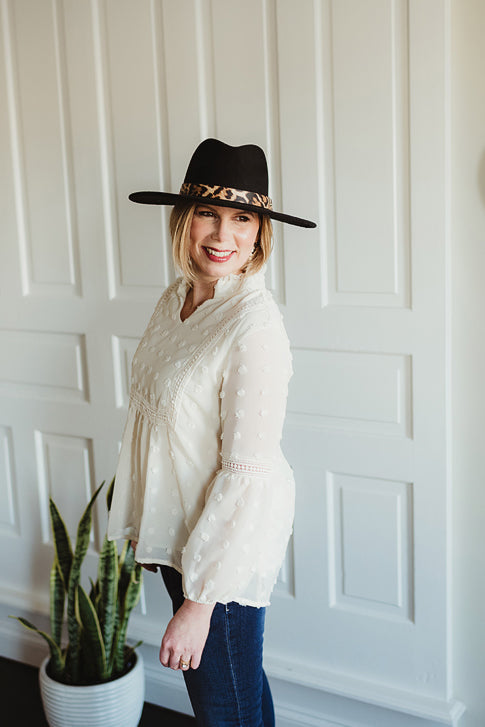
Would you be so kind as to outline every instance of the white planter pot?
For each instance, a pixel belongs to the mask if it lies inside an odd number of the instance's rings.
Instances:
[[[60,683],[50,678],[45,671],[49,657],[44,660],[40,667],[39,678],[42,700],[47,721],[51,727],[138,727],[144,703],[145,686],[143,662],[141,655],[137,653],[136,665],[127,674],[113,681],[90,686],[73,686]]]

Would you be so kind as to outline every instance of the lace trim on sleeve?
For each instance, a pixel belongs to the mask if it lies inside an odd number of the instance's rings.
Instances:
[[[240,459],[236,460],[232,459],[227,459],[223,457],[222,460],[222,468],[239,474],[248,475],[258,475],[263,477],[267,477],[271,474],[273,467],[268,461],[264,462],[257,462],[253,460],[248,460]]]

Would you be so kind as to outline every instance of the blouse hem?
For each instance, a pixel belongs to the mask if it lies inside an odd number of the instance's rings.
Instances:
[[[108,541],[127,540],[132,540],[137,543],[138,539],[130,535],[131,527],[130,528],[126,528],[120,532],[112,533],[108,533],[107,537]]]
[[[258,601],[242,597],[240,598],[233,598],[225,600],[199,600],[195,598],[191,598],[184,589],[183,594],[185,598],[193,602],[202,604],[203,605],[215,605],[216,603],[220,603],[224,605],[233,602],[235,602],[243,606],[250,606],[258,608],[267,607],[271,605],[270,600]],[[172,562],[167,560],[142,558],[135,561],[141,565],[147,564],[154,565],[165,565],[173,568],[183,576],[183,570],[178,566]]]
[[[267,607],[271,605],[269,600],[261,602],[262,601],[254,601],[250,599],[242,598],[233,598],[225,600],[198,600],[190,597],[184,592],[184,598],[193,602],[202,604],[203,605],[214,605],[218,603],[225,605],[231,603],[235,602],[242,606],[249,606],[259,608]]]

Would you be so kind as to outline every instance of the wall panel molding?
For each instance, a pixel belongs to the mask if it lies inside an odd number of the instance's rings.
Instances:
[[[214,45],[213,38],[213,11],[212,0],[192,0],[194,11],[197,67],[198,104],[200,112],[199,117],[199,126],[200,140],[213,136],[217,137],[216,114]]]
[[[5,330],[0,330],[0,345],[4,353],[0,361],[0,393],[17,396],[32,396],[68,402],[89,402],[89,392],[86,359],[86,345],[85,336],[81,334],[40,331]]]
[[[163,16],[160,2],[156,0],[151,0],[151,22],[152,30],[154,89],[154,100],[156,119],[158,147],[158,177],[160,181],[160,189],[165,190],[169,189],[170,171],[170,148],[168,114],[167,75],[167,67],[165,54]],[[170,208],[162,206],[160,210],[162,237],[162,243],[160,252],[162,261],[162,277],[160,284],[166,288],[174,277],[173,266],[168,228],[168,223],[170,212]]]
[[[18,251],[21,268],[23,295],[72,297],[81,295],[77,214],[74,200],[72,144],[69,111],[63,10],[59,0],[52,0],[49,7],[40,3],[34,8],[4,0],[2,6],[7,75],[7,87],[18,234]],[[49,15],[43,12],[45,6],[49,8]],[[42,65],[38,63],[38,57],[43,59]],[[49,185],[44,183],[49,174]],[[38,94],[42,87],[42,99]]]
[[[333,472],[327,472],[327,478],[329,579],[330,583],[330,604],[333,608],[359,611],[364,615],[408,621],[414,620],[413,554],[414,550],[412,484]]]
[[[276,0],[262,0],[263,49],[265,86],[265,94],[264,98],[266,123],[265,138],[265,149],[267,157],[272,200],[274,209],[283,209],[282,198],[281,163],[280,112],[278,86],[277,9]],[[287,300],[287,293],[285,287],[285,226],[281,224],[274,224],[275,241],[273,253],[268,264],[268,284],[279,304],[285,305]]]
[[[167,104],[162,101],[165,86],[161,43],[162,33],[154,24],[160,22],[160,14],[152,2],[137,7],[125,0],[94,0],[92,4],[102,177],[109,298],[122,300],[154,298],[160,290],[160,284],[168,285],[171,278],[167,237],[166,210],[156,207],[141,207],[128,201],[128,194],[139,189],[161,189],[165,181],[162,171],[169,159],[162,129],[168,127],[165,116]],[[129,38],[134,52],[127,55],[123,37]]]
[[[351,0],[323,0],[316,17],[324,25],[317,42],[326,43],[318,61],[324,66],[317,80],[324,85],[323,91],[317,87],[319,124],[323,126],[320,154],[322,163],[320,183],[326,198],[324,211],[325,228],[322,238],[321,260],[328,265],[328,290],[322,290],[323,304],[410,308],[410,219],[409,192],[410,178],[408,18],[408,0],[370,0],[364,4]],[[370,20],[379,17],[379,24]]]
[[[49,507],[49,498],[52,497],[65,522],[71,539],[75,542],[79,519],[95,490],[93,450],[93,443],[91,439],[58,433],[34,431],[40,508],[40,516],[42,527],[43,542],[53,544],[50,526]],[[96,509],[93,518],[94,525],[90,537],[91,548],[95,547],[99,552],[100,544],[99,529]]]
[[[410,356],[397,354],[309,349],[293,349],[295,375],[291,381],[288,405],[288,412],[296,423],[307,426],[404,438],[412,438],[412,361]]]
[[[18,513],[17,480],[15,472],[13,449],[13,436],[11,427],[0,425],[0,530],[9,535],[20,535],[20,525]]]
[[[131,363],[140,339],[131,337],[112,336],[113,367],[116,405],[119,408],[127,408],[129,400],[129,393],[131,385]]]
[[[12,10],[9,0],[2,0],[1,6],[5,58],[7,102],[10,130],[10,141],[12,160],[12,170],[16,213],[18,253],[21,266],[21,273],[22,293],[28,292],[29,288],[30,275],[29,268],[24,266],[29,254],[29,239],[30,233],[26,209],[25,188],[25,172],[24,151],[20,129],[18,77],[16,50],[12,29]]]

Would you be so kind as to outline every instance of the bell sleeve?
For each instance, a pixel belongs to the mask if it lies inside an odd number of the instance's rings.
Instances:
[[[185,597],[196,602],[208,603],[236,601],[247,605],[264,606],[269,604],[269,596],[276,580],[285,552],[292,525],[294,504],[294,488],[292,474],[281,452],[280,443],[286,406],[288,382],[292,372],[288,339],[282,325],[275,325],[251,331],[233,345],[224,371],[220,396],[221,434],[221,466],[207,489],[204,509],[186,544],[182,558]]]

